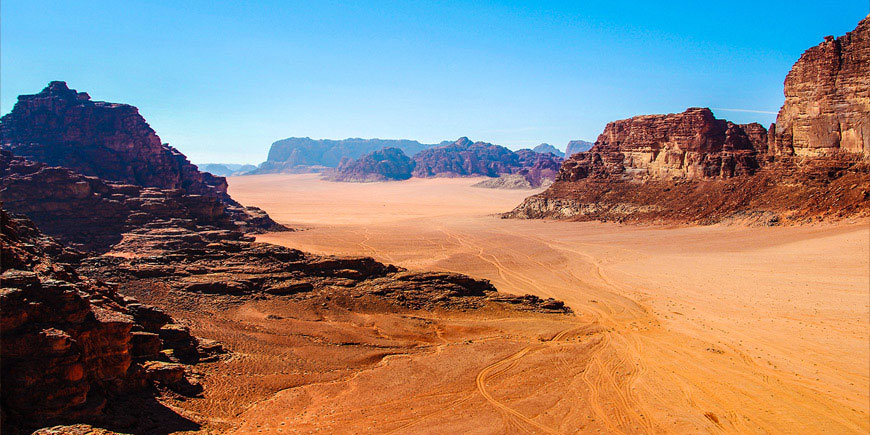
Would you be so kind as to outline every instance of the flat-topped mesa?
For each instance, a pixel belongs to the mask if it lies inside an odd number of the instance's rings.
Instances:
[[[785,101],[777,117],[774,134],[771,139],[771,150],[778,154],[805,156],[814,156],[842,152],[856,153],[870,156],[870,66],[870,15],[859,23],[855,30],[837,38],[829,36],[820,44],[805,51],[786,77],[784,84]]]
[[[575,154],[564,163],[556,181],[576,181],[584,178],[605,179],[685,178],[690,179],[726,178],[744,174],[751,174],[759,167],[756,155],[759,149],[766,149],[767,132],[758,124],[743,126],[715,118],[708,108],[692,108],[677,114],[639,116],[609,123],[590,151]]]

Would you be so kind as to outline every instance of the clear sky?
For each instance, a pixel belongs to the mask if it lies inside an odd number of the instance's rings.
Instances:
[[[359,1],[67,1],[1,0],[0,13],[0,110],[8,114],[18,94],[39,92],[50,80],[61,80],[99,100],[135,104],[164,141],[173,144],[196,162],[257,163],[265,159],[270,142],[293,135],[336,139],[348,137],[409,138],[431,143],[463,136],[518,148],[549,142],[562,149],[570,139],[594,140],[609,121],[641,114],[678,112],[693,106],[713,107],[716,115],[737,122],[772,122],[783,100],[781,82],[802,51],[821,42],[824,35],[843,35],[868,14],[868,0],[808,1],[590,1],[560,2],[526,1],[475,2]]]

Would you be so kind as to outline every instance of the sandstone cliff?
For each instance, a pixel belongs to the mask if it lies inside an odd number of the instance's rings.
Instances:
[[[794,154],[800,156],[814,156],[834,153],[840,151],[870,155],[870,66],[870,17],[862,20],[855,30],[837,38],[828,37],[820,44],[807,50],[794,65],[786,77],[784,85],[785,102],[778,114],[771,149],[779,154]]]
[[[353,182],[371,182],[395,180],[405,180],[411,178],[415,163],[401,149],[388,147],[367,154],[355,160],[346,159],[341,162],[336,170],[324,178],[334,181]]]
[[[271,145],[267,159],[253,173],[309,172],[313,170],[319,171],[331,167],[337,167],[343,159],[356,159],[364,155],[387,147],[400,149],[407,155],[413,155],[425,149],[438,146],[434,144],[425,144],[411,140],[369,139],[351,138],[340,140],[301,138],[294,137],[276,141]]]
[[[751,138],[741,126],[714,117],[711,111],[705,108],[691,108],[682,113],[663,115],[645,115],[609,123],[590,151],[574,154],[563,165],[557,181],[575,181],[585,178],[630,178],[635,179],[658,178],[728,178],[737,175],[752,174],[759,166],[755,156],[756,150]],[[756,124],[752,128],[764,128]],[[766,138],[766,132],[760,136]]]
[[[541,177],[549,175],[548,170],[557,168],[561,161],[560,157],[548,153],[544,154],[534,152],[530,150],[522,150],[514,152],[502,146],[481,142],[473,142],[466,137],[462,137],[452,144],[425,150],[413,156],[415,163],[413,175],[417,177],[458,176],[480,176],[497,177],[502,174],[515,174],[523,172],[535,184],[540,185]]]
[[[152,394],[144,389],[155,383],[163,384],[182,394],[196,394],[199,390],[185,379],[185,364],[211,355],[217,348],[200,346],[199,342],[159,310],[118,294],[112,285],[80,277],[70,265],[62,262],[79,260],[81,254],[63,247],[41,233],[27,219],[11,218],[0,209],[0,243],[2,291],[0,295],[0,347],[2,351],[2,416],[4,433],[56,423],[100,421],[116,411],[109,402],[123,396],[123,401],[139,400]],[[120,412],[135,415],[137,411],[124,409]]]
[[[31,161],[66,168],[78,174],[120,184],[172,191],[190,198],[197,196],[213,198],[223,204],[224,212],[245,231],[272,231],[284,229],[259,209],[242,207],[227,194],[226,178],[199,171],[183,154],[161,141],[135,107],[129,105],[91,101],[88,94],[70,89],[65,82],[54,81],[38,94],[20,96],[12,111],[0,119],[0,148]]]
[[[575,154],[565,161],[553,186],[543,193],[528,198],[504,217],[529,218],[546,217],[648,222],[709,223],[732,219],[772,224],[784,221],[805,222],[820,219],[870,215],[870,172],[868,144],[870,120],[870,22],[869,18],[861,21],[855,31],[836,39],[829,37],[820,45],[807,50],[785,79],[786,100],[775,124],[768,130],[758,124],[739,125],[714,118],[709,109],[692,108],[679,114],[641,116],[609,123],[590,151]]]

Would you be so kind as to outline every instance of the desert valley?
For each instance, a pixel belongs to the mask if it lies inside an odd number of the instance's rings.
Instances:
[[[9,434],[334,433],[870,433],[870,15],[851,32],[807,48],[784,78],[784,102],[773,125],[732,123],[696,106],[679,113],[636,116],[607,123],[595,142],[571,141],[564,152],[550,144],[516,150],[467,137],[428,144],[410,140],[286,138],[275,142],[261,165],[193,164],[181,151],[163,142],[134,105],[96,101],[62,81],[52,81],[39,93],[21,95],[0,122],[0,201],[2,205],[0,323],[2,431]]]

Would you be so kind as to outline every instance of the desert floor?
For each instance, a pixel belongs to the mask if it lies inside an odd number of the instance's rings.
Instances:
[[[300,372],[286,388],[273,385],[246,402],[242,412],[227,415],[228,425],[242,432],[282,433],[305,432],[488,433],[867,433],[870,429],[870,224],[864,221],[794,227],[651,227],[610,224],[499,219],[495,214],[509,210],[533,192],[471,188],[478,179],[437,179],[365,184],[323,182],[315,175],[267,175],[230,178],[230,194],[243,204],[261,206],[275,219],[301,231],[260,235],[257,239],[322,254],[364,255],[411,269],[453,271],[491,280],[501,291],[563,299],[577,315],[514,315],[497,312],[374,314],[333,313],[334,323],[298,318],[269,326],[276,335],[304,332],[328,341],[338,325],[350,325],[364,347],[347,360],[332,360],[334,368]],[[264,321],[266,310],[250,304],[236,309],[235,318],[218,322]],[[212,337],[234,342],[226,333],[210,333]],[[301,358],[331,358],[315,351]],[[380,339],[384,355],[372,358]],[[200,324],[197,332],[221,329]]]

